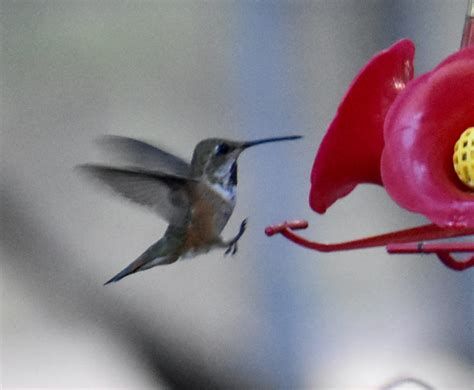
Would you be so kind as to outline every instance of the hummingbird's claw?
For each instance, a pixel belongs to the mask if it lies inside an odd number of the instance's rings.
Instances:
[[[237,243],[233,243],[232,245],[231,243],[224,253],[225,256],[230,255],[228,254],[234,255],[237,251]]]
[[[241,224],[240,227],[238,234],[231,240],[228,242],[228,246],[224,254],[226,256],[229,254],[233,255],[237,252],[238,248],[237,242],[241,237],[245,231],[246,229],[247,223],[247,219],[244,219]]]
[[[235,238],[237,241],[242,236],[246,229],[247,225],[247,218],[241,222],[241,223],[240,227],[239,232]]]

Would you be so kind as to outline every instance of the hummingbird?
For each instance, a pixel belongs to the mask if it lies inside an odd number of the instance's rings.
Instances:
[[[179,157],[160,148],[136,139],[120,136],[104,136],[99,140],[101,146],[128,161],[126,166],[113,166],[94,164],[85,164],[77,167],[86,175],[104,184],[115,193],[150,209],[169,223],[164,235],[130,264],[103,285],[116,282],[127,276],[156,266],[174,263],[181,258],[191,258],[217,248],[225,248],[225,255],[237,253],[237,243],[245,231],[247,220],[243,220],[236,235],[226,241],[220,235],[230,218],[236,203],[237,169],[237,160],[241,152],[250,147],[267,143],[299,139],[302,136],[289,136],[269,138],[243,142],[216,138],[204,139],[196,145],[190,163]]]

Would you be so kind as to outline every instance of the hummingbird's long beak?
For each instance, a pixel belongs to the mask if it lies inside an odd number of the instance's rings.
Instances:
[[[281,141],[294,140],[302,138],[302,136],[296,135],[294,136],[276,137],[264,139],[257,140],[253,141],[245,142],[242,143],[241,148],[243,150],[247,148],[265,143],[277,142]]]

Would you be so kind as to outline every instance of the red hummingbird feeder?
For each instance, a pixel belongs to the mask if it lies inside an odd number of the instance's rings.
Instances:
[[[321,252],[329,252],[385,246],[388,252],[395,254],[418,253],[436,254],[443,264],[454,270],[461,271],[474,266],[474,242],[445,242],[439,240],[474,234],[474,4],[470,0],[460,50],[449,56],[431,71],[415,78],[413,63],[415,48],[410,40],[404,39],[375,55],[357,75],[339,106],[337,112],[324,137],[316,156],[311,173],[310,207],[321,215],[337,200],[349,194],[358,184],[367,183],[382,185],[394,201],[407,210],[426,216],[433,223],[417,227],[341,243],[327,244],[309,241],[294,232],[299,229],[305,229],[309,224],[305,221],[289,221],[265,228],[265,233],[269,236],[280,234],[297,244]],[[469,259],[455,259],[454,253],[472,254]]]

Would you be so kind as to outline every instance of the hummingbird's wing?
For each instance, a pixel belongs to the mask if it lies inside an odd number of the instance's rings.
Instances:
[[[105,151],[117,156],[123,163],[130,166],[134,166],[149,170],[159,170],[159,171],[180,176],[187,177],[190,172],[190,165],[184,160],[162,149],[139,140],[122,136],[107,135],[98,139],[98,143]]]
[[[189,192],[194,183],[192,179],[185,178],[156,171],[149,171],[133,168],[118,168],[101,165],[87,164],[78,167],[78,169],[90,177],[98,179],[105,184],[116,193],[132,201],[150,208],[172,225],[178,225],[184,222],[186,218],[190,208]]]

